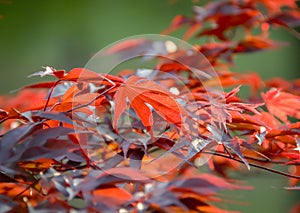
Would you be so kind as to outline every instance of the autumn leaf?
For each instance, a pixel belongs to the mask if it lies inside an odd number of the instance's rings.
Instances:
[[[290,91],[294,88],[292,88],[293,85],[288,81],[284,79],[277,77],[270,79],[265,82],[267,87],[272,88],[276,88],[286,92],[286,91]]]
[[[29,89],[40,88],[51,88],[56,85],[56,82],[40,82],[38,83],[32,84],[24,87],[21,89],[25,89],[29,88],[27,89],[31,88]]]
[[[123,79],[119,77],[106,74],[103,74],[99,73],[83,68],[73,68],[73,69],[62,77],[58,78],[61,80],[68,81],[73,81],[77,82],[78,81],[96,82],[103,84],[114,85],[114,83],[122,83],[123,81]]]
[[[262,93],[262,96],[266,104],[267,108],[269,112],[277,117],[281,120],[286,123],[289,123],[288,116],[293,117],[300,119],[300,96],[295,95],[290,93],[280,91],[279,89],[274,88],[265,93]]]
[[[296,27],[300,26],[300,12],[296,10],[294,11],[288,11],[281,13],[275,15],[271,17],[267,20],[268,23],[285,27]]]
[[[203,6],[193,6],[193,16],[177,15],[164,33],[169,33],[182,28],[183,39],[193,39],[189,47],[180,42],[172,43],[144,38],[128,39],[108,48],[98,56],[110,56],[126,60],[130,56],[152,53],[152,57],[142,57],[143,63],[120,71],[117,76],[95,72],[85,68],[74,68],[68,72],[48,66],[30,76],[52,76],[55,80],[36,83],[23,87],[17,95],[0,96],[0,212],[178,212],[226,212],[213,204],[220,201],[222,206],[228,199],[218,195],[220,190],[238,190],[250,189],[231,179],[243,165],[290,178],[291,189],[298,190],[300,154],[300,96],[300,78],[290,81],[275,77],[265,82],[257,73],[231,72],[235,56],[280,47],[283,43],[271,40],[269,36],[271,27],[282,27],[299,37],[299,33],[289,27],[300,26],[300,12],[295,0],[226,0],[210,2]],[[223,176],[218,177],[200,172],[198,167],[206,163],[207,169]],[[246,97],[238,94],[240,86],[250,86],[250,95]],[[284,171],[277,171],[282,167],[289,167]],[[281,167],[270,168],[275,164]]]
[[[208,28],[202,31],[197,35],[198,37],[203,36],[215,36],[221,40],[225,41],[230,40],[225,36],[225,31],[237,26],[242,26],[248,29],[253,25],[260,16],[260,12],[259,11],[248,8],[241,8],[233,6],[229,9],[232,9],[232,14],[226,12],[220,14],[216,14],[211,18],[215,23],[212,28]]]
[[[124,203],[132,198],[132,196],[128,191],[127,193],[124,189],[115,187],[109,187],[107,188],[100,188],[93,191],[94,201],[97,202],[101,202],[106,203],[113,206],[118,206],[124,204]]]
[[[266,7],[269,12],[273,14],[280,13],[283,7],[288,7],[290,9],[296,9],[297,7],[296,1],[294,0],[251,0],[252,5],[253,3],[257,5],[262,4]]]
[[[55,161],[51,159],[41,158],[40,159],[32,161],[22,161],[18,163],[18,166],[23,169],[37,174],[46,170],[50,168],[55,162]]]
[[[169,28],[163,31],[162,34],[168,34],[180,28],[186,24],[190,23],[191,22],[189,18],[185,16],[181,15],[176,15],[178,16],[175,16],[170,25]]]
[[[257,51],[274,48],[279,47],[285,45],[285,43],[282,43],[276,42],[266,38],[258,36],[254,36],[252,37],[247,38],[244,40],[239,42],[237,46],[234,51],[235,52],[237,53],[242,52],[252,52]]]
[[[168,121],[173,124],[182,129],[182,116],[185,112],[185,111],[176,100],[173,94],[169,92],[159,85],[153,81],[133,76],[126,81],[124,85],[120,86],[114,97],[115,104],[114,113],[114,127],[117,131],[117,123],[121,115],[125,110],[128,106],[134,109],[137,114],[148,131],[151,131],[153,123],[153,118],[152,114],[151,107],[156,111],[163,117]]]
[[[176,71],[188,70],[189,68],[186,66],[182,64],[176,62],[173,62],[169,63],[165,63],[158,66],[157,65],[157,69],[165,72]]]
[[[8,112],[2,109],[0,109],[0,119],[2,119],[8,116]]]
[[[206,43],[198,47],[199,51],[205,55],[209,61],[213,64],[215,64],[218,59],[223,59],[231,63],[232,61],[232,54],[234,50],[233,48],[235,45],[235,43],[233,42],[213,42],[209,43]]]

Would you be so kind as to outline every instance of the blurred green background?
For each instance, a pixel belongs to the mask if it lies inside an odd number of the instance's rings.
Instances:
[[[1,72],[0,83],[0,93],[3,94],[40,79],[27,79],[28,74],[41,70],[43,66],[52,66],[58,69],[64,69],[68,70],[75,67],[83,67],[92,55],[107,45],[126,37],[141,34],[154,34],[162,32],[169,24],[173,17],[178,14],[192,15],[192,0],[129,0],[125,1],[107,0],[50,0],[46,1],[38,0],[12,0],[8,1],[0,0],[0,15],[4,16],[0,21],[0,68]],[[284,178],[264,172],[258,174],[254,171],[249,175],[239,177],[257,185],[257,190],[244,192],[233,192],[228,194],[230,199],[236,199],[242,203],[246,201],[247,205],[238,205],[220,204],[224,207],[228,207],[245,212],[271,212],[275,213],[288,212],[291,206],[299,200],[296,192],[285,191],[281,188],[286,185]],[[272,37],[277,40],[289,41],[291,45],[279,49],[235,57],[236,63],[234,70],[239,72],[258,71],[264,79],[276,76],[292,79],[300,76],[298,71],[300,63],[299,58],[300,52],[299,48],[300,41],[294,38],[290,33],[283,30],[275,30]],[[180,34],[172,34],[178,36]]]

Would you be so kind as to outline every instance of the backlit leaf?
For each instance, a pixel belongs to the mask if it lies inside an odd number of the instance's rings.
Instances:
[[[168,121],[172,123],[181,128],[182,128],[182,115],[185,111],[184,110],[179,103],[175,100],[174,95],[167,91],[159,85],[153,81],[148,80],[132,76],[127,80],[125,84],[121,86],[114,96],[115,103],[114,116],[114,128],[118,129],[117,128],[117,123],[121,115],[125,110],[128,106],[133,108],[141,120],[143,124],[149,132],[151,130],[152,122],[153,122],[152,113],[150,108],[147,104],[151,105],[154,109],[156,111],[164,117]]]
[[[300,96],[294,95],[289,93],[283,92],[278,89],[274,88],[265,93],[262,93],[262,96],[270,113],[271,113],[286,123],[289,123],[288,116],[294,117],[300,119]]]

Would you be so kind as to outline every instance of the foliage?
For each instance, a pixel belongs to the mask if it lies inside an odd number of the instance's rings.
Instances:
[[[300,189],[296,186],[300,177],[299,161],[300,139],[300,80],[288,81],[277,78],[264,81],[255,73],[247,74],[234,73],[230,71],[234,55],[275,48],[284,44],[272,40],[268,37],[270,28],[283,27],[296,34],[290,27],[300,26],[300,14],[295,1],[249,0],[238,1],[237,0],[211,2],[204,7],[194,6],[194,17],[178,15],[164,33],[169,33],[183,27],[187,27],[183,37],[189,39],[208,38],[205,44],[195,44],[193,50],[202,53],[214,67],[216,75],[212,74],[203,62],[197,60],[189,50],[171,50],[166,43],[160,44],[166,58],[171,58],[171,61],[158,56],[158,62],[151,72],[151,77],[142,75],[139,69],[122,71],[119,75],[102,74],[83,68],[75,68],[67,72],[49,67],[31,76],[52,76],[57,80],[25,86],[15,97],[3,96],[0,100],[1,137],[0,148],[0,204],[3,211],[54,212],[62,211],[99,212],[224,212],[215,205],[222,200],[216,195],[219,190],[245,190],[250,188],[238,183],[230,178],[229,172],[250,169],[255,167],[289,177],[291,189]],[[148,48],[149,40],[139,40],[123,43],[119,46],[109,50],[111,54],[120,53],[123,57],[128,51],[141,52]],[[185,65],[180,61],[195,64],[209,74],[209,78]],[[242,98],[238,96],[241,85],[249,87],[251,92],[247,97]],[[214,174],[198,173],[198,167],[204,163]],[[291,168],[288,173],[275,170],[273,166],[277,164]],[[219,83],[225,90],[220,89]]]

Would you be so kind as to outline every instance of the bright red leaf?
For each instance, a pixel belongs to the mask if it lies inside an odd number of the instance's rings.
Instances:
[[[184,114],[185,110],[181,106],[176,100],[173,94],[169,92],[159,85],[153,81],[133,76],[126,81],[124,85],[120,86],[114,97],[115,104],[114,111],[114,127],[117,131],[117,123],[121,115],[125,110],[128,106],[134,109],[137,114],[148,131],[150,131],[153,124],[153,118],[150,106],[168,121],[172,123],[181,128],[183,123],[182,115]]]
[[[265,93],[262,93],[262,96],[265,102],[269,112],[271,113],[286,123],[289,123],[288,116],[293,117],[300,119],[300,96],[294,95],[289,93],[283,92],[278,89],[274,88]]]

